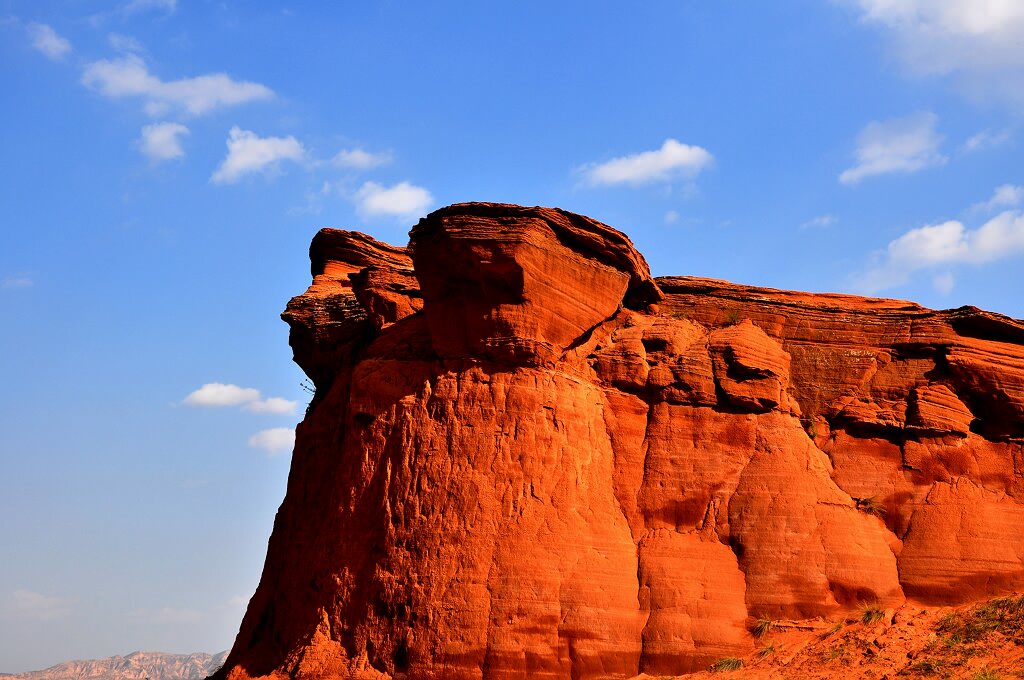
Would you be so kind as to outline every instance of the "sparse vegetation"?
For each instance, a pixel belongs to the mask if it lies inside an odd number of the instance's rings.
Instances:
[[[826,636],[834,634],[840,631],[845,626],[846,622],[843,620],[839,620],[830,628],[826,634]]]
[[[312,403],[316,395],[316,391],[315,384],[308,378],[304,378],[302,382],[299,385],[301,389],[309,395],[310,401],[306,404],[305,415],[308,416],[312,407]]]
[[[947,663],[941,660],[928,659],[914,663],[902,671],[901,674],[911,673],[931,676],[943,674],[947,669]]]
[[[860,620],[864,625],[871,625],[880,621],[884,618],[885,612],[878,604],[872,603],[869,603],[861,605],[860,610],[861,613]]]
[[[723,323],[724,326],[731,326],[735,325],[739,323],[741,319],[740,313],[736,310],[732,310],[727,313],[724,318]]]
[[[998,632],[1005,636],[1017,645],[1024,646],[1024,595],[1013,597],[1005,597],[997,598],[964,612],[954,612],[947,615],[941,620],[937,629],[951,646],[974,643],[990,634]]]
[[[764,643],[758,651],[758,656],[762,658],[772,655],[779,649],[778,644],[774,641],[769,641]]]
[[[924,650],[930,658],[922,659],[904,668],[900,674],[945,677],[964,672],[964,667],[970,659],[990,653],[992,645],[1003,646],[1007,640],[1019,646],[1024,646],[1024,595],[997,598],[964,610],[950,612],[940,619],[935,629],[939,637]],[[998,680],[1001,676],[994,670],[983,668],[972,675],[957,675],[957,677],[969,677],[975,680]]]
[[[754,636],[759,638],[762,637],[772,630],[774,626],[774,621],[767,617],[760,617],[755,622],[751,628],[751,632]]]
[[[710,672],[723,672],[739,670],[744,665],[741,659],[734,657],[727,657],[717,661],[709,667]]]
[[[1000,680],[1000,676],[993,671],[987,669],[983,669],[975,674],[973,677],[973,680]]]

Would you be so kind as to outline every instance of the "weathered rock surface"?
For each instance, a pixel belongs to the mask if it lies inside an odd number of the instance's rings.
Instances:
[[[590,219],[554,209],[463,203],[434,212],[414,227],[408,251],[345,230],[322,230],[312,242],[313,285],[287,305],[294,357],[316,384],[316,396],[298,431],[287,494],[277,517],[262,579],[220,678],[595,678],[677,674],[703,669],[715,659],[753,652],[752,619],[843,615],[869,603],[892,609],[908,599],[948,605],[1024,587],[1024,323],[972,308],[935,312],[907,302],[770,290],[695,278],[652,278],[644,261],[623,234]]]

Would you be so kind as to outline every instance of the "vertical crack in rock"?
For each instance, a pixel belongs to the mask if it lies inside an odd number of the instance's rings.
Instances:
[[[313,281],[284,311],[296,362],[316,385],[315,399],[298,431],[286,496],[276,517],[263,574],[218,680],[337,678],[628,678],[640,672],[671,675],[701,670],[716,659],[751,653],[750,617],[843,616],[866,602],[895,605],[907,598],[948,605],[1024,588],[1024,477],[1024,323],[972,308],[935,312],[909,302],[764,289],[693,277],[653,277],[626,235],[589,218],[555,209],[469,202],[437,210],[414,226],[408,250],[354,232],[324,229],[309,248]]]

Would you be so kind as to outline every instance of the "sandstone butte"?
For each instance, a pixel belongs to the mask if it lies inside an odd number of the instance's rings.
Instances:
[[[972,307],[936,312],[909,302],[757,288],[701,278],[653,277],[626,235],[591,219],[556,209],[469,202],[439,209],[413,227],[408,248],[393,247],[356,232],[323,229],[310,245],[313,284],[285,310],[295,360],[317,387],[297,436],[287,491],[275,522],[263,574],[218,680],[334,678],[627,678],[639,674],[674,675],[703,670],[717,659],[753,652],[752,621],[841,616],[864,606],[957,605],[1024,588],[1024,323]]]

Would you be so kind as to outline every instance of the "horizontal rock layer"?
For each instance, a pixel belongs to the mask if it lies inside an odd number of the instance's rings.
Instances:
[[[590,219],[555,209],[462,203],[434,212],[414,227],[408,251],[353,232],[322,230],[311,245],[314,284],[285,310],[296,360],[316,384],[316,395],[298,431],[287,494],[277,517],[262,579],[220,678],[604,678],[689,672],[754,648],[749,626],[755,618],[834,616],[868,604],[891,608],[910,598],[929,603],[956,603],[1024,587],[1024,484],[1024,323],[972,308],[935,312],[907,302],[780,291],[687,277],[654,278],[625,235]]]

